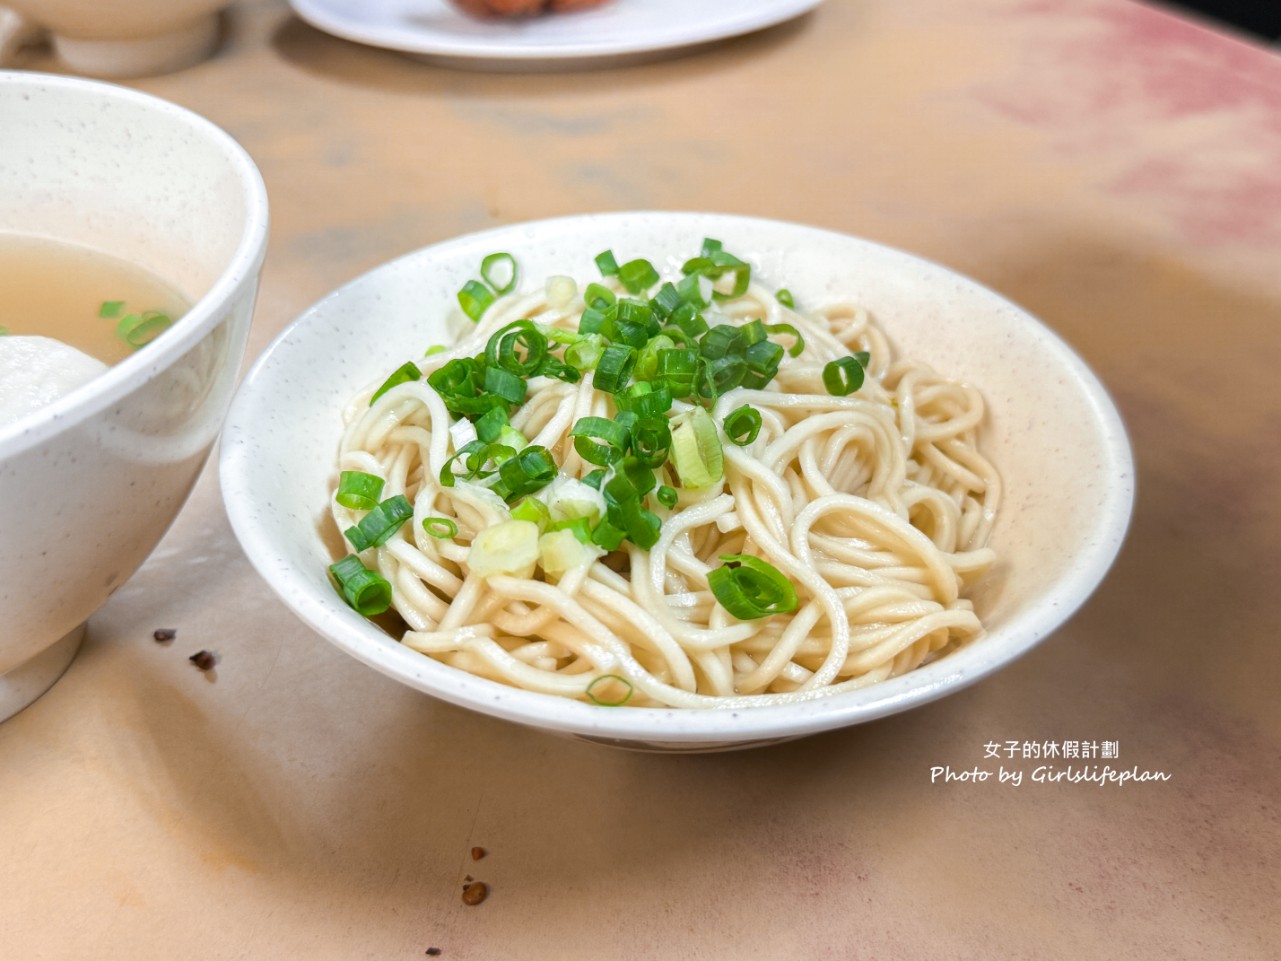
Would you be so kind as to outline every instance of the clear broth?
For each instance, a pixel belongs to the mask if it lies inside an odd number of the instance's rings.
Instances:
[[[190,306],[186,299],[160,278],[129,262],[86,247],[28,235],[0,232],[0,330],[13,334],[46,336],[62,341],[110,365],[139,350],[116,333],[121,317],[158,310],[176,321]],[[123,306],[115,317],[100,317],[103,302],[123,302]]]

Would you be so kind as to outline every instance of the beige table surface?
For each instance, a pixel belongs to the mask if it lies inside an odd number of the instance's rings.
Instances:
[[[1016,665],[966,691],[898,717],[773,748],[710,757],[633,755],[534,733],[432,701],[368,670],[302,627],[249,567],[229,529],[212,468],[151,560],[91,621],[88,644],[57,687],[0,729],[0,957],[7,959],[413,959],[436,947],[444,959],[1264,959],[1281,957],[1281,741],[1278,536],[1281,532],[1281,55],[1122,0],[831,0],[796,22],[669,61],[594,73],[512,76],[448,70],[318,33],[276,0],[237,3],[217,57],[182,73],[132,83],[204,114],[234,134],[259,162],[271,197],[273,228],[250,351],[254,356],[299,312],[334,286],[402,252],[473,229],[550,215],[624,208],[705,209],[792,219],[867,236],[941,260],[1019,301],[1065,335],[1107,383],[1129,424],[1139,467],[1139,498],[1128,542],[1108,580],[1072,622]],[[1109,743],[1121,768],[1169,774],[1169,780],[1119,786],[1032,782],[1039,760],[1022,756],[1023,744]],[[1023,771],[1024,783],[931,783],[931,767]],[[487,902],[469,908],[459,898],[467,874],[492,886]],[[221,658],[209,676],[187,662],[202,647]],[[170,646],[151,640],[156,627],[178,628]],[[22,65],[58,69],[37,50]]]

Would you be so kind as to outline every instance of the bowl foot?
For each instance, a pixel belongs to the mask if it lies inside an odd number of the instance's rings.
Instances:
[[[0,722],[7,720],[35,701],[55,684],[71,663],[79,649],[84,638],[86,625],[81,624],[35,657],[0,677]]]
[[[93,77],[114,78],[138,77],[173,72],[195,64],[207,58],[219,41],[219,18],[216,12],[171,31],[152,37],[116,40],[76,38],[54,33],[52,39],[55,51],[62,62],[76,72]]]

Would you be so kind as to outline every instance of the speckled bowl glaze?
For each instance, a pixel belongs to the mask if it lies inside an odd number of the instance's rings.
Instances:
[[[10,716],[50,687],[74,656],[87,619],[151,552],[182,506],[221,426],[244,352],[267,235],[267,201],[261,177],[250,158],[232,138],[209,122],[170,103],[105,83],[29,73],[0,73],[0,231],[32,234],[106,250],[165,279],[194,303],[189,313],[151,344],[52,404],[0,428],[0,720]]]
[[[624,213],[572,217],[500,228],[423,249],[370,272],[315,304],[273,343],[252,369],[231,408],[221,450],[221,484],[232,525],[250,559],[274,590],[313,629],[366,664],[408,685],[458,705],[537,728],[610,745],[646,750],[711,751],[766,744],[879,718],[955,692],[1013,661],[1065,621],[1104,577],[1123,540],[1133,500],[1133,465],[1122,422],[1099,381],[1062,340],[1031,316],[989,290],[936,264],[867,241],[804,226],[731,216],[688,213]],[[972,644],[914,672],[864,689],[782,706],[718,710],[683,710],[601,707],[514,689],[461,672],[408,649],[348,608],[326,579],[338,536],[325,538],[342,406],[361,388],[444,336],[440,319],[485,254],[502,249],[515,255],[528,282],[563,273],[585,282],[598,275],[592,258],[604,248],[677,266],[707,235],[720,238],[768,283],[791,288],[804,303],[853,296],[873,310],[899,351],[982,388],[990,408],[983,447],[1003,474],[1006,496],[992,542],[1002,559],[973,596],[988,632]]]

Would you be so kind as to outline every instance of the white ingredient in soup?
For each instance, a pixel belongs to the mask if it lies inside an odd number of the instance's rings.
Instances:
[[[700,708],[785,703],[855,689],[900,675],[977,638],[983,626],[966,594],[997,558],[987,545],[1000,500],[1001,479],[977,446],[986,411],[979,390],[894,355],[886,334],[862,305],[848,301],[816,305],[753,280],[749,266],[711,239],[667,281],[644,259],[619,264],[608,250],[596,260],[602,276],[586,284],[555,276],[534,292],[517,294],[516,263],[507,253],[492,254],[459,293],[459,305],[475,321],[453,346],[430,349],[362,392],[347,407],[331,513],[352,551],[330,569],[347,603],[370,617],[392,608],[406,624],[401,643],[445,664],[519,688],[605,705]]]

